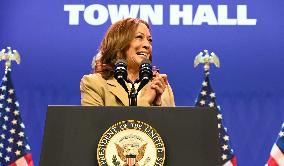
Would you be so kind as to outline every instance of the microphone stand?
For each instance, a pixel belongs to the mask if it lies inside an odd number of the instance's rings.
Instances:
[[[136,90],[134,84],[134,82],[131,87],[131,88],[128,98],[129,96],[129,106],[137,106],[137,95]]]
[[[138,78],[133,82],[129,79],[127,77],[127,66],[124,60],[118,60],[115,65],[114,76],[115,78],[118,82],[125,90],[128,94],[129,102],[129,106],[137,106],[137,99],[138,93],[152,78],[152,69],[151,62],[148,60],[143,60],[139,68],[139,78]],[[125,83],[125,82],[130,83],[131,83],[131,87],[130,92]],[[141,82],[138,88],[139,89],[135,89],[135,84]]]
[[[138,93],[152,78],[152,66],[149,64],[145,64],[143,62],[140,68],[140,73],[143,66],[144,65],[144,68],[142,72],[144,74],[139,73],[139,78],[137,78],[133,83],[131,80],[127,79],[127,82],[130,83],[131,83],[131,88],[129,93],[128,94],[129,102],[129,106],[137,106],[137,99]],[[135,89],[135,84],[139,83],[140,82],[138,89]],[[149,67],[150,65],[150,69]]]
[[[128,94],[129,102],[129,106],[137,106],[137,99],[138,93],[135,88],[135,83],[136,83],[140,80],[138,79],[133,82],[132,81],[128,79],[127,82],[130,83],[131,83],[131,88],[129,93]]]

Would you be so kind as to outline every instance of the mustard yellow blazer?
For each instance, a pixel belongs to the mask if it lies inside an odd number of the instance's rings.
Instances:
[[[113,77],[107,80],[104,79],[101,75],[101,74],[96,73],[94,74],[84,75],[80,82],[81,100],[81,104],[83,105],[104,106],[129,106],[128,94],[127,94],[123,88]],[[167,86],[162,96],[162,106],[175,106],[174,98],[172,90],[169,84]],[[151,106],[146,101],[146,100],[139,98],[137,101],[137,105],[140,106]],[[143,94],[143,88],[139,93],[142,92]]]

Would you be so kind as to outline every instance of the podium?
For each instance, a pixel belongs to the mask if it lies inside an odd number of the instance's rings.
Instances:
[[[98,165],[97,156],[97,148],[101,137],[111,126],[118,122],[128,120],[135,120],[147,123],[157,130],[165,145],[166,153],[166,157],[164,165],[171,166],[178,166],[182,165],[191,166],[221,166],[219,158],[220,154],[219,148],[216,112],[207,108],[185,107],[106,107],[84,106],[48,106],[40,163],[41,166],[93,166]]]

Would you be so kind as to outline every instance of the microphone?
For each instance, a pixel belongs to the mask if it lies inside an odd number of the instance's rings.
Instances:
[[[151,61],[147,59],[146,59],[142,61],[139,68],[139,78],[140,84],[137,90],[137,93],[152,79],[153,75]]]
[[[125,61],[126,60],[120,59],[118,59],[115,64],[114,73],[114,77],[120,85],[124,88],[127,93],[128,93],[128,89],[125,82],[127,79],[127,65]]]

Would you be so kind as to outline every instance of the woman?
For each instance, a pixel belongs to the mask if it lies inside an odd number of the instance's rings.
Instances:
[[[128,18],[119,21],[112,25],[111,26],[106,33],[99,50],[99,58],[95,59],[97,67],[97,69],[95,73],[83,76],[80,84],[81,96],[81,104],[84,105],[109,106],[128,106],[129,104],[128,95],[119,83],[113,78],[115,62],[119,59],[123,59],[127,62],[128,78],[132,81],[136,80],[139,75],[139,66],[142,60],[147,59],[152,60],[152,38],[150,32],[149,26],[145,21],[138,19]],[[175,106],[173,94],[167,80],[167,75],[154,72],[153,79],[138,93],[137,100],[137,106]]]

